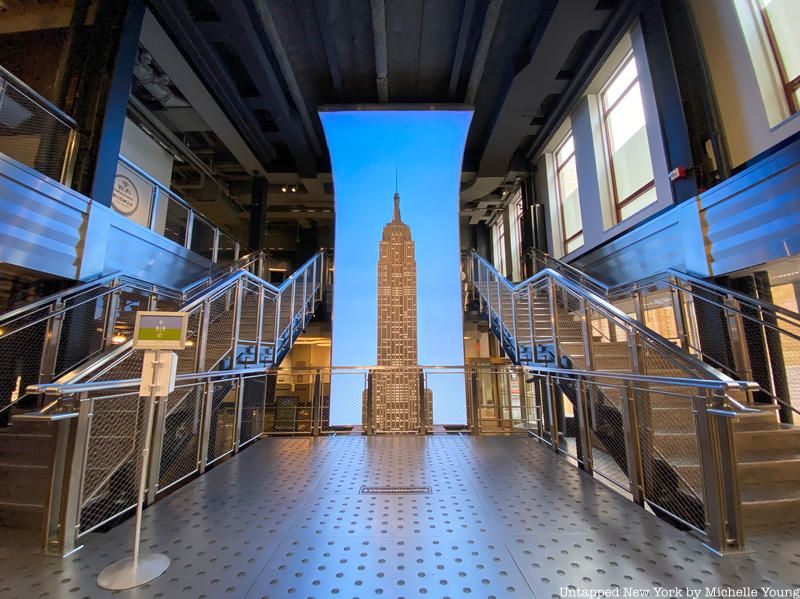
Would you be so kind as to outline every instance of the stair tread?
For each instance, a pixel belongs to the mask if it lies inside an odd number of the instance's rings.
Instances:
[[[751,485],[743,485],[741,489],[741,498],[743,504],[756,504],[764,502],[785,501],[796,501],[800,502],[800,485],[795,481],[791,482],[767,483],[758,483]]]
[[[45,504],[27,503],[17,502],[0,500],[0,508],[11,508],[19,510],[34,511],[40,511],[45,509]]]

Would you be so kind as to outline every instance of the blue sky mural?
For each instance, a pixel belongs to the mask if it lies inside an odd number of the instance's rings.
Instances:
[[[332,361],[334,366],[375,365],[377,356],[377,267],[379,242],[383,226],[392,219],[395,168],[398,174],[402,218],[410,227],[415,246],[417,266],[418,340],[419,362],[423,365],[455,365],[463,363],[458,201],[462,156],[472,112],[468,110],[363,110],[322,112],[321,116],[332,159],[335,195],[335,256]],[[453,389],[454,378],[429,376],[430,386],[434,393],[434,423],[457,423],[465,421],[463,378],[459,389]],[[360,396],[357,402],[333,380],[330,420],[337,423],[361,422]],[[447,390],[434,388],[446,383]]]

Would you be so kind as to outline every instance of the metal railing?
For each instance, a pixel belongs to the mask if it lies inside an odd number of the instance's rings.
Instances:
[[[140,197],[144,195],[145,209],[140,208],[131,216],[134,220],[174,242],[216,263],[237,260],[240,252],[239,242],[216,226],[212,222],[190,206],[190,204],[125,157],[119,156],[118,175],[122,174],[129,179]]]
[[[0,316],[0,417],[23,398],[28,385],[48,383],[68,374],[81,365],[103,355],[113,348],[125,343],[131,336],[136,312],[140,310],[175,310],[224,278],[241,269],[261,277],[267,272],[269,256],[259,251],[225,266],[218,265],[209,274],[182,288],[154,284],[117,273],[96,279],[47,297]]]
[[[35,91],[0,65],[0,152],[67,186],[71,183],[77,140],[76,124],[72,119]]]
[[[608,286],[563,262],[537,250],[532,252],[535,267],[553,269],[590,288],[626,313],[686,351],[732,377],[743,380],[755,380],[761,385],[755,400],[779,405],[782,420],[789,423],[800,416],[800,314],[685,273],[671,269],[642,280],[615,286]]]
[[[278,364],[288,352],[314,314],[317,305],[322,299],[323,285],[326,281],[325,254],[321,250],[277,287],[246,270],[240,269],[215,281],[176,310],[188,313],[188,351],[180,352],[178,364],[178,373],[193,373],[240,368],[262,368]],[[27,392],[49,394],[63,385],[96,381],[125,380],[139,376],[141,369],[141,353],[134,351],[132,340],[127,340],[114,349],[55,380],[52,384],[30,385]]]
[[[407,419],[427,423],[409,433],[530,434],[592,475],[597,475],[672,522],[691,529],[718,551],[741,548],[743,541],[732,425],[740,409],[727,398],[732,383],[699,379],[620,375],[543,367],[509,367],[486,364],[462,366],[424,366],[409,368],[353,367],[303,369],[243,369],[178,375],[175,390],[156,404],[149,463],[140,465],[147,401],[139,397],[139,379],[107,381],[53,386],[50,390],[73,415],[68,433],[73,453],[56,461],[65,465],[53,478],[58,486],[50,495],[63,509],[50,508],[55,520],[48,528],[48,545],[69,552],[84,534],[114,524],[134,509],[140,468],[147,468],[147,497],[148,503],[262,436],[273,435],[370,435],[382,432],[370,415],[380,411],[382,403],[398,401],[395,393],[382,394],[374,379],[381,374],[416,380],[431,393],[409,397]],[[669,439],[653,433],[648,408],[656,398],[671,403],[681,428],[675,428]],[[440,423],[448,407],[462,406],[460,423]]]

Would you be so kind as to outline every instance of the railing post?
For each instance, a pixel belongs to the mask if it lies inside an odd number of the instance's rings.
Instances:
[[[532,285],[527,285],[528,305],[529,326],[530,342],[531,342],[530,351],[531,362],[535,361],[535,347],[536,343],[535,334],[535,329],[533,301]]]
[[[187,249],[191,249],[193,232],[194,214],[193,210],[188,210],[187,215],[187,219],[186,232],[184,241],[184,245]]]
[[[205,384],[205,389],[202,414],[202,419],[201,432],[198,440],[200,448],[198,460],[198,472],[201,474],[205,472],[208,459],[208,452],[213,404],[214,381],[208,379]]]
[[[303,298],[301,326],[305,328],[307,309],[308,298],[307,293],[307,281],[308,269],[303,270],[303,292],[302,296]]]
[[[693,399],[697,435],[698,451],[702,476],[708,544],[714,550],[722,554],[744,550],[744,536],[742,523],[737,464],[733,428],[734,413],[728,412],[724,409],[724,392],[710,390],[705,393],[698,393]]]
[[[545,382],[546,384],[548,407],[550,419],[550,432],[552,448],[557,454],[559,451],[559,412],[557,404],[558,402],[558,391],[553,381],[551,373],[547,373]]]
[[[554,359],[554,367],[559,368],[561,363],[560,359],[559,338],[559,332],[558,311],[556,307],[557,287],[555,281],[550,280],[548,286],[548,299],[551,324],[551,331]]]
[[[579,376],[576,381],[577,390],[577,406],[578,436],[581,445],[579,455],[581,459],[583,470],[590,474],[593,474],[593,465],[591,439],[589,413],[588,405],[589,401],[587,390],[587,384],[584,376]]]
[[[71,187],[74,171],[75,162],[77,154],[78,140],[78,133],[73,127],[70,131],[61,172],[60,177],[60,182],[67,187]],[[0,103],[2,103],[2,94],[0,94]]]
[[[312,404],[311,408],[312,412],[312,437],[319,437],[321,430],[321,412],[322,400],[321,402],[323,388],[321,371],[317,369],[314,375],[314,381],[312,389]]]
[[[158,212],[161,192],[159,186],[155,185],[153,187],[153,192],[151,202],[151,211],[149,221],[149,229],[157,232],[156,229],[158,222]]]
[[[111,345],[114,334],[114,330],[120,307],[120,280],[116,277],[111,283],[111,292],[109,293],[106,311],[104,316],[103,335],[103,347],[105,348]]]
[[[501,351],[504,351],[504,334],[503,327],[504,329],[503,316],[503,306],[500,288],[500,278],[499,274],[495,274],[496,293],[497,301],[498,329]]]
[[[239,278],[237,281],[234,296],[234,314],[232,330],[231,361],[230,369],[236,368],[240,331],[242,306],[244,295],[243,279]]]
[[[724,298],[723,303],[726,308],[725,312],[732,352],[737,374],[741,380],[752,380],[753,376],[746,339],[743,319],[741,313],[741,308],[739,300],[732,296],[728,296]]]
[[[214,234],[212,250],[212,263],[218,263],[219,255],[220,236],[220,232],[219,228],[215,227],[214,230]]]
[[[280,326],[282,293],[278,293],[274,301],[275,309],[275,340],[273,350],[273,366],[277,366],[278,352],[278,347],[281,334]]]
[[[295,328],[294,324],[295,320],[295,308],[296,286],[296,278],[293,278],[291,286],[291,296],[290,311],[289,334],[288,342],[290,349],[293,345],[294,339],[294,332]]]
[[[672,303],[674,317],[676,325],[676,331],[681,347],[689,353],[691,345],[689,339],[685,306],[683,302],[683,294],[677,277],[670,276],[670,292]]]
[[[374,405],[374,399],[373,395],[374,391],[374,385],[373,372],[369,371],[366,375],[366,389],[367,393],[366,402],[366,424],[365,422],[366,430],[366,434],[371,437],[375,432]]]
[[[470,431],[472,435],[477,436],[481,435],[480,418],[480,407],[481,401],[479,380],[479,373],[477,368],[472,368],[470,375],[471,379],[470,392],[471,399],[470,406],[470,415],[472,421]]]
[[[245,380],[243,376],[239,376],[237,382],[236,404],[234,414],[234,433],[233,454],[238,453],[240,446],[241,431],[242,423],[244,400]]]
[[[644,505],[645,491],[644,487],[639,428],[631,381],[625,381],[621,391],[621,407],[628,477],[630,484],[630,491],[633,501],[640,505]]]
[[[151,449],[149,453],[148,478],[146,501],[148,505],[154,502],[158,491],[160,476],[160,469],[162,456],[166,417],[168,406],[168,397],[158,397],[155,401],[155,414],[153,426]]]
[[[257,366],[260,362],[262,351],[263,334],[264,312],[265,301],[264,296],[264,290],[263,286],[259,285],[258,292],[257,307],[256,332],[254,360]]]
[[[56,366],[64,315],[62,311],[64,307],[63,303],[58,299],[50,308],[51,316],[47,319],[46,332],[40,365],[39,384],[51,382],[56,373]]]
[[[424,370],[420,368],[418,377],[419,385],[419,408],[418,412],[419,422],[419,435],[428,435],[428,417],[429,417],[425,391],[426,377]]]
[[[516,362],[519,363],[519,347],[517,331],[516,297],[516,293],[510,290],[510,294],[512,305],[512,329],[515,359]]]
[[[195,372],[201,372],[206,370],[205,366],[207,350],[208,331],[211,315],[211,303],[209,299],[205,299],[203,303],[200,316],[201,320],[197,336],[197,363]]]
[[[523,367],[517,365],[516,371],[516,375],[518,379],[518,385],[520,397],[520,421],[526,424],[526,428],[530,428],[530,420],[529,415],[531,411],[530,409],[527,388],[527,384],[525,378],[525,372]]]
[[[93,413],[94,400],[85,392],[80,395],[79,413],[69,474],[69,480],[65,504],[62,532],[62,543],[61,552],[64,557],[78,549],[78,538],[80,531],[81,502]]]

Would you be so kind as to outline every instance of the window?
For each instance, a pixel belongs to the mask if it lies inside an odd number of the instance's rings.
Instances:
[[[643,103],[636,64],[631,52],[601,92],[603,124],[608,155],[612,190],[617,222],[621,221],[656,201],[653,169],[650,154]]]
[[[578,189],[578,184],[573,137],[571,131],[555,152],[556,178],[556,187],[561,223],[563,249],[565,255],[583,245],[584,241]]]
[[[493,228],[493,245],[494,267],[504,276],[506,276],[505,261],[505,234],[502,213]]]
[[[781,78],[781,82],[791,113],[799,112],[800,108],[800,38],[797,34],[797,25],[800,21],[800,3],[796,0],[757,0],[759,11],[763,20],[766,32]]]

